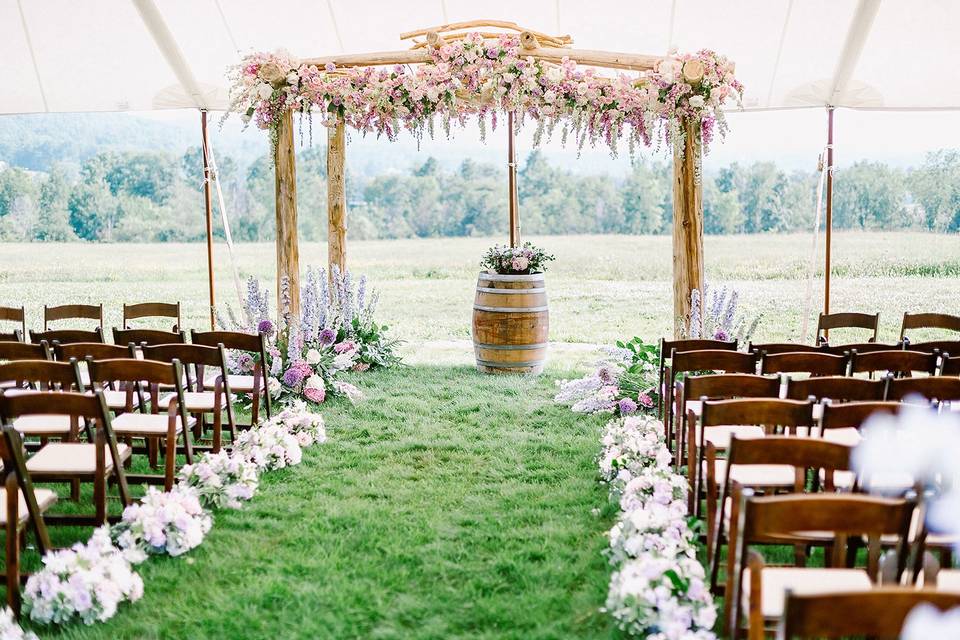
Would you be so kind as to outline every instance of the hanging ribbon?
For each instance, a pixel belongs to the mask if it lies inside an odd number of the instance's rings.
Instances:
[[[808,333],[813,290],[813,280],[815,275],[817,250],[822,215],[823,193],[826,171],[824,160],[826,150],[818,157],[818,165],[819,177],[817,190],[815,219],[812,242],[808,263],[805,294],[805,299],[802,318],[801,342],[806,343],[808,339]]]
[[[227,211],[219,178],[219,172],[213,149],[213,145],[211,141],[205,141],[207,151],[211,169],[211,177],[208,179],[212,180],[216,190],[220,214],[232,269],[234,283],[239,307],[243,309],[244,301],[240,281],[239,273],[234,252],[234,245],[230,228]]]

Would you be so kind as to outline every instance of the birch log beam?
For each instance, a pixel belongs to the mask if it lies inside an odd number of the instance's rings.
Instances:
[[[339,120],[335,127],[328,129],[327,164],[328,216],[328,265],[332,271],[332,266],[337,265],[342,273],[346,268],[346,204],[345,181],[345,123]]]
[[[696,174],[700,163],[698,138],[700,133],[698,124],[688,120],[685,125],[686,138],[682,155],[678,150],[674,150],[673,213],[673,270],[674,336],[680,338],[680,322],[688,319],[691,309],[691,290],[696,289],[702,292],[704,276],[703,257],[703,224],[702,185]]]
[[[280,302],[281,279],[285,276],[289,277],[290,303],[290,313],[298,317],[300,300],[299,287],[299,255],[297,223],[296,167],[295,160],[293,114],[289,109],[284,115],[280,122],[274,160],[275,172],[277,278],[278,311],[282,308]]]

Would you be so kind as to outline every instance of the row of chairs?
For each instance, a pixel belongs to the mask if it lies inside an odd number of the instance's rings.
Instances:
[[[67,304],[68,305],[44,306],[43,319],[43,332],[27,331],[25,308],[0,306],[0,321],[19,323],[20,327],[6,332],[0,330],[0,341],[24,341],[28,335],[38,334],[42,336],[32,341],[43,339],[52,340],[41,335],[51,331],[51,323],[67,320],[92,320],[97,322],[99,330],[102,334],[104,327],[103,305]],[[151,302],[122,305],[122,329],[129,329],[131,320],[151,318],[160,318],[173,320],[173,331],[178,331],[181,326],[181,303]]]
[[[880,313],[872,314],[852,312],[845,312],[826,314],[821,312],[818,319],[816,341],[818,345],[827,342],[830,330],[849,329],[861,329],[870,333],[867,341],[875,342],[878,336]],[[918,329],[928,329],[947,330],[960,332],[960,316],[940,313],[914,313],[904,312],[901,324],[900,337],[901,342],[908,341],[907,331]]]

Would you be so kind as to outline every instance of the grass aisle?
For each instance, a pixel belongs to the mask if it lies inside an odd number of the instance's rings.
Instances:
[[[182,559],[153,558],[141,567],[147,593],[141,602],[124,606],[114,620],[92,627],[72,626],[58,638],[604,638],[611,636],[609,622],[597,611],[604,599],[610,572],[602,555],[609,518],[590,514],[606,503],[606,494],[596,481],[597,431],[593,422],[552,404],[554,371],[537,378],[481,376],[469,368],[420,366],[365,374],[361,381],[368,398],[354,408],[340,402],[325,409],[329,443],[310,449],[300,466],[266,475],[254,500],[241,512],[218,512],[213,531],[201,547]]]

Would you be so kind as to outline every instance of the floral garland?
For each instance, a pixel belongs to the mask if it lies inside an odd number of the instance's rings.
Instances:
[[[618,521],[609,532],[610,547],[608,551],[610,562],[614,567],[604,610],[614,618],[618,627],[630,636],[655,640],[715,640],[711,629],[716,620],[716,609],[706,584],[704,568],[697,559],[694,535],[687,523],[686,480],[670,470],[671,455],[665,443],[662,423],[652,418],[631,416],[609,420],[603,430],[599,463],[601,479],[609,486],[611,498],[618,500],[621,510]]]
[[[687,121],[697,123],[705,151],[717,132],[722,136],[728,131],[722,107],[729,98],[739,102],[744,89],[734,75],[734,65],[727,58],[709,50],[663,58],[655,70],[632,77],[623,74],[603,76],[565,57],[559,65],[525,56],[518,35],[504,34],[493,40],[473,32],[460,40],[430,49],[431,62],[413,66],[342,68],[329,63],[322,69],[302,63],[285,52],[250,54],[229,72],[232,80],[230,112],[239,113],[244,123],[254,122],[257,127],[268,130],[275,145],[282,116],[291,109],[309,115],[314,109],[327,114],[323,124],[331,126],[340,120],[361,132],[374,132],[393,141],[403,128],[419,138],[425,133],[433,135],[437,118],[448,135],[453,124],[464,125],[468,116],[478,116],[483,137],[488,117],[495,128],[498,112],[515,112],[520,125],[527,116],[539,121],[534,143],[539,144],[544,133],[552,134],[559,125],[564,144],[572,134],[578,148],[603,141],[615,156],[619,140],[626,138],[632,154],[637,142],[649,147],[654,139],[683,149]]]

